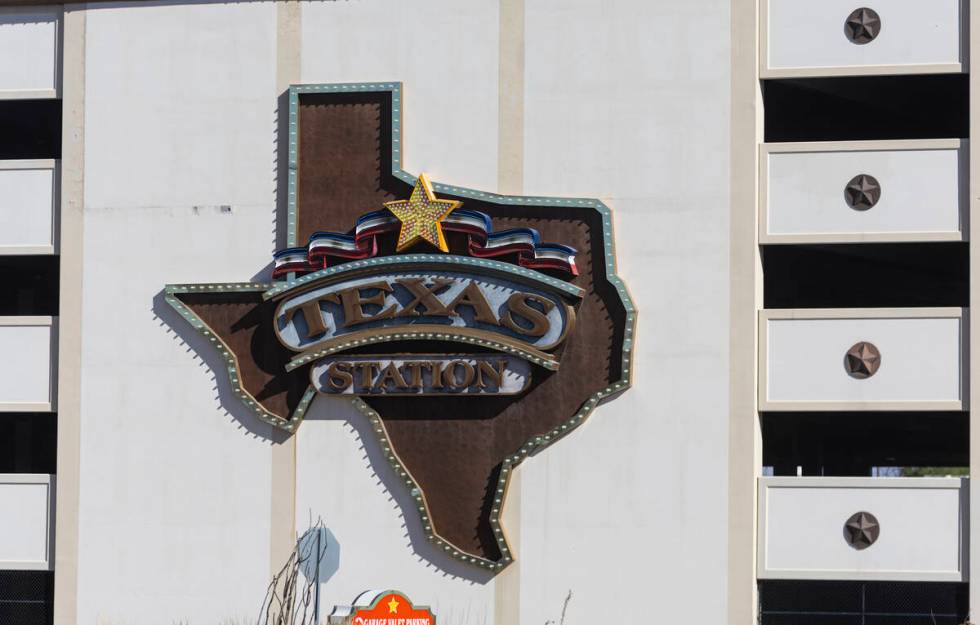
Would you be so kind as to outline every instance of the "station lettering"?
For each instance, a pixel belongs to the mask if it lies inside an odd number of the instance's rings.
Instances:
[[[323,394],[355,394],[359,395],[378,394],[426,395],[460,394],[469,395],[505,395],[519,393],[525,389],[530,379],[530,369],[525,361],[507,356],[483,355],[438,356],[434,355],[407,355],[403,356],[352,356],[344,358],[328,358],[317,363],[311,370],[311,378],[315,388]]]

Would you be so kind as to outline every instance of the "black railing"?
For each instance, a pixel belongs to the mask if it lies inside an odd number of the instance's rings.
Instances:
[[[0,625],[50,625],[53,621],[53,573],[46,571],[0,571]]]
[[[956,583],[828,581],[765,580],[759,583],[760,625],[958,625],[966,621],[968,609],[968,585]]]

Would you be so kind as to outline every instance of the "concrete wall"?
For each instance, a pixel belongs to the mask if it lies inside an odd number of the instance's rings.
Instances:
[[[256,613],[268,579],[270,506],[269,429],[239,410],[227,392],[226,375],[218,360],[169,310],[160,293],[167,282],[245,279],[268,263],[274,242],[276,14],[271,3],[94,6],[88,11],[86,28],[85,183],[81,456],[78,613],[79,624],[215,623]]]
[[[532,194],[600,197],[614,209],[620,268],[641,310],[633,390],[596,411],[584,428],[521,466],[508,526],[518,547],[518,562],[494,580],[433,553],[418,536],[418,521],[357,416],[343,400],[318,399],[296,437],[296,524],[299,532],[319,516],[329,529],[323,603],[347,603],[367,588],[395,587],[434,609],[445,625],[559,622],[566,598],[565,625],[604,622],[606,615],[668,622],[696,615],[710,623],[724,620],[727,552],[729,3],[721,0],[509,0],[469,3],[429,0],[411,3],[380,1],[302,2],[299,51],[302,82],[404,81],[405,168],[435,180],[494,191],[503,182]],[[212,623],[256,613],[269,573],[271,471],[269,431],[234,406],[214,357],[161,305],[160,288],[167,282],[247,279],[268,264],[274,246],[277,7],[271,2],[91,6],[86,21],[86,114],[79,623]],[[515,174],[500,174],[515,158],[524,161]]]
[[[563,599],[571,592],[566,624],[602,622],[604,614],[665,623],[690,620],[695,605],[698,620],[724,622],[727,547],[728,277],[729,4],[712,0],[678,2],[529,0],[526,8],[525,191],[530,194],[598,196],[613,208],[619,269],[640,309],[632,390],[598,410],[580,431],[523,466],[521,557],[521,624],[558,620]]]

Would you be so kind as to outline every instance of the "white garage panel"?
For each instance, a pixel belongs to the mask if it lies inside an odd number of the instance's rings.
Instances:
[[[848,579],[914,581],[967,581],[964,533],[968,524],[966,500],[968,492],[967,480],[963,478],[857,478],[778,477],[759,479],[759,508],[758,577],[780,579]],[[870,545],[857,548],[848,543],[845,525],[858,512],[870,513],[878,535]]]
[[[0,474],[0,526],[3,530],[0,534],[0,570],[45,570],[51,567],[52,495],[53,476],[41,474]]]
[[[34,161],[0,161],[0,254],[54,254],[54,217],[56,213],[56,161],[52,160]]]
[[[958,72],[962,69],[962,35],[966,12],[960,0],[874,0],[869,4],[862,4],[849,0],[763,0],[761,73],[764,77]],[[880,17],[880,30],[874,39],[864,44],[853,43],[845,34],[845,23],[851,12],[860,7],[872,8]]]
[[[919,309],[809,309],[765,310],[760,315],[760,408],[764,410],[959,410],[965,408],[962,391],[964,351],[962,310],[957,308],[923,308]],[[874,374],[863,379],[852,377],[845,368],[845,355],[858,342],[869,342],[880,352],[880,366]]]
[[[963,240],[962,216],[968,206],[965,143],[958,140],[770,144],[762,146],[762,213],[760,217],[760,243],[904,241]],[[871,208],[852,208],[848,203],[844,188],[861,175],[880,193]]]
[[[55,348],[54,337],[54,319],[50,317],[0,317],[0,353],[8,355],[0,365],[0,412],[46,412],[54,409],[53,372]]]
[[[0,10],[0,98],[57,98],[58,90],[60,21],[62,12],[60,7],[39,7],[28,9],[7,8]]]

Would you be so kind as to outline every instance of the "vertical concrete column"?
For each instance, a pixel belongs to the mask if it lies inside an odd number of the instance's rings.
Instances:
[[[758,72],[759,27],[758,4],[756,0],[732,0],[731,87],[731,146],[730,315],[730,397],[728,575],[728,625],[751,625],[757,623],[756,546],[757,504],[757,478],[761,469],[761,436],[756,395],[758,363],[756,314],[761,305],[761,262],[757,240],[758,188],[758,146],[762,136],[762,106]]]
[[[296,435],[287,435],[280,431],[272,431],[271,435],[270,482],[270,577],[278,572],[287,561],[295,544],[296,534]],[[300,82],[300,59],[301,37],[300,31],[301,7],[298,1],[290,0],[276,3],[277,19],[277,52],[276,95],[278,103],[278,132],[288,132],[288,86]],[[285,187],[287,161],[286,150],[280,147],[278,154],[278,184],[277,200],[278,230],[284,230],[286,193],[282,191]],[[285,239],[284,232],[277,232],[280,246]],[[287,145],[280,136],[279,146]]]
[[[501,0],[499,6],[498,115],[498,193],[518,195],[523,194],[524,160],[525,37],[525,0]],[[501,519],[506,530],[508,540],[518,559],[496,577],[494,620],[497,625],[519,625],[521,609],[520,569],[521,499],[521,468],[511,478]]]
[[[79,520],[82,307],[83,253],[85,71],[86,3],[66,5],[63,17],[63,29],[61,93],[63,107],[59,229],[60,267],[58,341],[57,406],[57,475],[56,490],[54,621],[55,625],[72,625],[76,624]]]
[[[498,192],[504,194],[523,194],[524,146],[524,123],[525,17],[524,0],[501,0],[499,8],[498,123]]]

